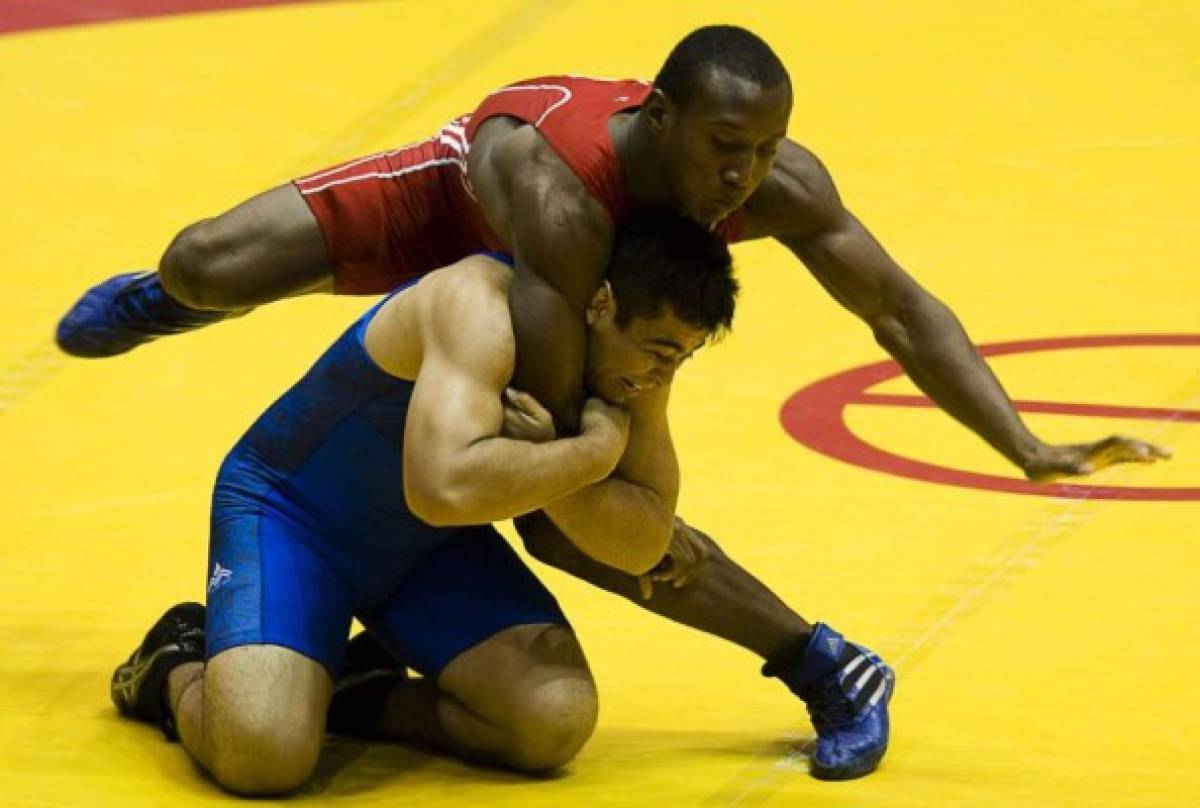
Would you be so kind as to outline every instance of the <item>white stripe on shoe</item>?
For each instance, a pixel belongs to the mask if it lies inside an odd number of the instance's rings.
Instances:
[[[866,660],[865,656],[860,654],[844,667],[842,671],[842,677],[843,679],[850,676],[857,667]]]

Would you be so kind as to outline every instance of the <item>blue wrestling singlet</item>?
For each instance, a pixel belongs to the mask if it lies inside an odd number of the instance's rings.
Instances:
[[[426,676],[435,676],[457,655],[503,629],[522,624],[567,622],[556,601],[491,525],[438,529],[419,520],[406,506],[402,483],[404,425],[413,383],[387,374],[368,356],[362,340],[368,324],[385,300],[373,307],[326,351],[308,373],[257,420],[230,452],[221,466],[213,495],[208,590],[207,654],[210,658],[234,646],[268,643],[287,647],[323,664],[335,677],[340,667],[352,617],[357,617],[398,659]]]

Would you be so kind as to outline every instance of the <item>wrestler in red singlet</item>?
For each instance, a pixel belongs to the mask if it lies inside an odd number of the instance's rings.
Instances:
[[[497,116],[510,116],[533,126],[619,224],[627,214],[621,168],[607,125],[612,115],[640,107],[652,86],[636,80],[615,81],[552,75],[505,86],[486,97],[474,113],[454,120],[429,139],[400,149],[357,159],[294,181],[316,218],[327,243],[337,294],[383,293],[414,277],[455,262],[469,254],[483,250],[507,250],[507,245],[489,229],[467,180],[467,156],[476,130],[485,120]],[[717,230],[730,242],[738,240],[740,210],[720,223]]]

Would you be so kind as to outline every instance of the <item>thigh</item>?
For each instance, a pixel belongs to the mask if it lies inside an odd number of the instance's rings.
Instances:
[[[295,185],[316,219],[328,248],[334,291],[340,294],[369,294],[389,292],[403,282],[458,260],[468,254],[487,247],[471,214],[475,202],[467,200],[461,157],[443,141],[436,138],[406,147],[365,157],[295,180]]]
[[[237,300],[245,305],[257,305],[290,296],[332,289],[332,266],[319,223],[296,187],[289,183],[260,194],[216,217],[202,221],[184,230],[170,247],[163,261],[163,268],[169,272],[176,267],[179,281],[222,290],[222,297]]]
[[[288,649],[323,667],[332,676],[340,669],[353,610],[351,592],[335,569],[313,549],[314,542],[304,536],[305,528],[261,503],[247,501],[229,491],[238,487],[228,478],[232,471],[223,470],[214,501],[208,572],[207,656],[211,659],[234,647],[269,644]]]
[[[474,647],[514,627],[530,626],[570,628],[555,599],[491,525],[459,530],[420,559],[402,579],[382,606],[358,616],[365,626],[405,664],[430,678],[440,677],[449,664]],[[530,646],[544,647],[545,641],[531,642]]]

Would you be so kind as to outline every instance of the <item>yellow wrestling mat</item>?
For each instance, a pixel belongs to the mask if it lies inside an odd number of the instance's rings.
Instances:
[[[745,291],[733,336],[681,373],[673,410],[685,479],[681,511],[808,618],[825,620],[880,652],[898,668],[892,749],[877,775],[846,784],[810,780],[802,750],[812,733],[801,706],[744,651],[673,625],[538,566],[578,629],[600,685],[602,715],[594,739],[561,777],[535,782],[388,745],[331,744],[305,799],[352,805],[449,805],[1130,806],[1200,806],[1199,598],[1200,432],[1200,247],[1194,237],[1200,182],[1200,13],[1188,0],[1067,4],[912,2],[774,3],[449,0],[284,6],[0,35],[0,156],[6,199],[0,214],[0,471],[0,804],[7,806],[176,806],[230,802],[154,729],[117,718],[106,693],[111,672],[168,604],[204,596],[209,488],[221,456],[261,410],[299,376],[368,301],[313,297],[99,363],[65,359],[49,341],[54,322],[85,287],[117,271],[152,266],[175,231],[270,186],[342,159],[422,138],[503,82],[548,72],[651,76],[678,37],[712,21],[740,23],[765,36],[790,67],[798,93],[791,134],[823,156],[849,205],[903,264],[957,312],[978,344],[1034,341],[995,359],[994,366],[1041,436],[1062,443],[1124,432],[1169,445],[1177,457],[1159,466],[1113,468],[1067,499],[1007,491],[1017,472],[939,411],[910,405],[908,382],[887,377],[842,399],[825,391],[789,411],[793,430],[815,417],[834,425],[815,431],[851,456],[841,460],[793,440],[780,418],[786,401],[817,381],[886,359],[863,326],[836,306],[781,247],[764,241],[736,249]]]

